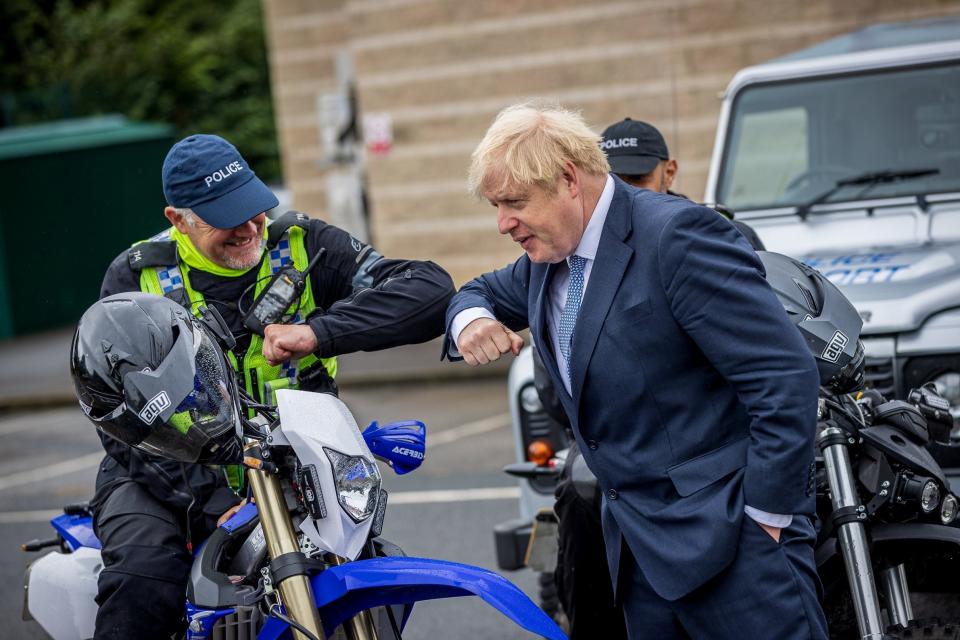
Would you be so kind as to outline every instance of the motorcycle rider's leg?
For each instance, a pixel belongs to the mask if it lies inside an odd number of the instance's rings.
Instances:
[[[780,640],[827,639],[826,621],[819,600],[820,583],[816,573],[813,546],[816,532],[807,516],[795,516],[790,526],[782,530],[780,541],[776,541],[748,516],[744,515],[737,555],[729,567],[692,593],[679,599],[677,611],[682,625],[693,638],[727,639],[758,638],[776,638]]]
[[[97,602],[99,606],[96,621],[95,639],[167,638],[181,629],[183,622],[185,589],[192,561],[182,526],[175,515],[135,482],[129,481],[112,487],[107,497],[98,496],[94,521],[95,531],[103,546],[102,552],[104,568],[99,577]]]
[[[622,608],[615,601],[608,568],[600,517],[599,505],[586,501],[578,493],[565,468],[557,487],[554,509],[558,518],[558,561],[555,578],[559,600],[570,624],[570,640],[588,640],[594,638],[603,638],[607,640],[625,640],[627,636]],[[569,464],[579,452],[574,444],[569,451],[567,460]]]

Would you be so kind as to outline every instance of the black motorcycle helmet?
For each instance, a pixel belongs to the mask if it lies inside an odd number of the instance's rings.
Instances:
[[[792,322],[796,325],[816,360],[820,376],[820,384],[834,394],[849,393],[861,387],[864,379],[864,347],[859,339],[862,321],[856,309],[834,284],[816,270],[792,258],[772,252],[760,251],[758,255],[763,263],[766,271],[766,279],[776,294]]]
[[[108,436],[149,453],[185,462],[226,463],[238,462],[242,458],[240,412],[234,375],[220,348],[205,326],[181,306],[164,297],[139,292],[113,295],[96,302],[82,316],[72,343],[70,361],[71,371],[80,405],[93,424]]]

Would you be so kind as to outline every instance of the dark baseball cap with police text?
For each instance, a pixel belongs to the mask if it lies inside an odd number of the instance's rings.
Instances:
[[[257,176],[235,147],[226,140],[216,135],[196,134],[177,142],[169,151],[163,164],[162,173],[163,192],[169,205],[180,208],[190,208],[206,223],[219,229],[229,229],[240,225],[263,212],[278,206],[279,202],[276,196]]]
[[[602,133],[601,148],[606,154],[613,173],[632,176],[646,175],[655,169],[660,161],[669,159],[669,152],[663,137],[657,128],[645,122],[627,118],[608,127]]]

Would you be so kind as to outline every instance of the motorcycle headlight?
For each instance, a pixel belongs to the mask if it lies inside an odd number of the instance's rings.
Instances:
[[[945,525],[951,524],[956,518],[958,510],[958,501],[956,497],[949,493],[942,502],[940,514],[941,522]]]
[[[543,406],[538,391],[534,385],[529,385],[524,387],[520,394],[520,400],[522,408],[529,413],[537,413],[543,410]]]
[[[940,491],[938,485],[933,480],[929,480],[924,484],[921,496],[920,503],[923,510],[928,513],[936,509],[940,503]]]
[[[953,371],[949,371],[936,377],[932,381],[940,395],[950,403],[950,412],[955,419],[960,418],[960,373]]]
[[[374,513],[380,490],[381,478],[378,469],[374,463],[361,456],[348,456],[324,446],[324,451],[331,462],[338,501],[345,512],[357,523],[364,521]]]

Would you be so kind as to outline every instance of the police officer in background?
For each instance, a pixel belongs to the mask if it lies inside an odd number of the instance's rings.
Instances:
[[[427,341],[443,333],[445,309],[454,289],[449,274],[432,262],[390,259],[336,227],[292,211],[270,222],[265,212],[279,205],[276,196],[264,185],[233,145],[216,135],[193,135],[172,146],[162,167],[163,189],[168,205],[163,212],[172,227],[122,252],[108,267],[100,297],[138,290],[168,297],[196,313],[201,304],[219,310],[238,343],[229,355],[241,386],[257,401],[271,402],[276,389],[289,388],[335,393],[336,355]],[[241,468],[186,464],[153,457],[101,434],[106,456],[99,470],[92,507],[96,534],[103,545],[104,568],[98,582],[96,638],[167,638],[181,630],[185,592],[194,548],[239,507],[244,475]],[[261,337],[244,327],[243,316],[279,267],[292,264],[302,271],[319,251],[326,250],[307,275],[307,288],[292,309],[295,324],[269,324]]]
[[[678,162],[671,158],[665,141],[659,130],[646,122],[626,118],[621,121],[613,124],[606,128],[602,135],[601,147],[608,157],[612,172],[629,184],[636,187],[673,195],[681,195],[670,191],[678,171]]]
[[[621,121],[611,125],[603,132],[601,145],[607,156],[613,173],[632,186],[686,198],[686,196],[671,190],[678,171],[678,162],[671,158],[663,136],[657,128],[645,122],[626,118]],[[763,243],[752,228],[734,218],[734,213],[719,205],[709,205],[729,220],[748,241],[755,250],[764,250]]]
[[[601,526],[599,493],[584,496],[576,489],[581,480],[591,482],[593,477],[583,461],[575,440],[571,437],[571,446],[556,492],[555,510],[559,521],[558,544],[558,562],[555,578],[560,603],[569,621],[571,640],[598,638],[614,640],[627,638],[622,609],[615,601],[608,569]],[[671,157],[664,139],[658,129],[648,123],[627,118],[606,128],[602,135],[601,147],[606,153],[612,172],[632,186],[677,196],[686,197],[670,190],[678,172],[678,162]],[[536,349],[534,355],[535,381],[544,406],[553,418],[569,429],[569,421],[547,377]],[[731,221],[756,250],[763,250],[763,244],[752,228],[734,219],[729,211],[716,206],[719,213]]]

